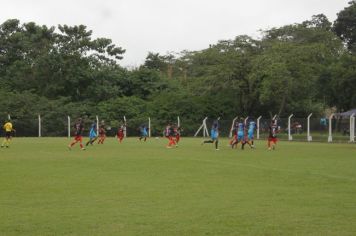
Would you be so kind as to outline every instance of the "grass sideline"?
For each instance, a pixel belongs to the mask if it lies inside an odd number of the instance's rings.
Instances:
[[[202,139],[194,138],[183,138],[178,149],[165,149],[166,139],[150,139],[145,143],[141,143],[135,138],[126,139],[121,145],[112,138],[107,139],[105,145],[95,145],[82,152],[76,145],[71,152],[67,150],[68,138],[16,138],[9,149],[0,149],[0,235],[356,235],[356,144],[341,144],[286,142],[278,143],[276,151],[266,151],[266,142],[256,142],[257,150],[232,150],[226,146],[227,140],[220,140],[220,150],[216,152],[211,144],[200,145]]]

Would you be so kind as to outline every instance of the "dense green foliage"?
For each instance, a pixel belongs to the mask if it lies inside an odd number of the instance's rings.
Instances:
[[[213,145],[200,146],[201,139],[183,138],[180,147],[176,149],[165,149],[166,139],[151,139],[141,144],[136,138],[127,139],[120,145],[113,138],[106,140],[105,145],[95,145],[82,152],[76,145],[71,152],[65,148],[69,140],[65,138],[15,138],[10,149],[0,149],[0,235],[177,235],[340,235],[354,235],[356,231],[356,197],[355,146],[348,144],[331,144],[292,142],[279,142],[276,151],[267,151],[265,142],[256,141],[256,150],[236,150],[226,147],[227,140],[221,140],[221,151],[215,151]]]
[[[159,126],[179,115],[184,119],[186,125],[197,124],[204,116],[213,117],[221,116],[229,120],[237,115],[244,116],[248,115],[270,117],[273,113],[282,116],[292,113],[296,116],[304,117],[311,112],[321,115],[326,108],[334,107],[340,112],[356,107],[356,56],[354,52],[356,19],[355,14],[356,4],[353,0],[339,15],[333,25],[323,14],[317,15],[299,24],[288,25],[264,31],[261,39],[254,39],[245,35],[238,36],[234,39],[222,40],[201,51],[183,51],[178,54],[161,55],[157,53],[149,53],[144,64],[132,70],[121,67],[118,62],[123,56],[125,50],[113,44],[110,39],[102,38],[92,39],[92,32],[82,25],[76,26],[59,25],[57,28],[37,25],[33,22],[21,24],[17,19],[8,20],[0,25],[0,116],[5,118],[7,113],[11,113],[20,130],[35,130],[36,123],[33,118],[39,114],[43,115],[47,134],[56,135],[64,133],[65,116],[69,115],[73,117],[84,116],[89,120],[97,114],[113,126],[125,115],[131,122],[131,126],[137,126],[146,116],[157,117]]]

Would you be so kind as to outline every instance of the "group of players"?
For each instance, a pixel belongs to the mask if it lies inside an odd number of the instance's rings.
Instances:
[[[241,118],[234,123],[231,130],[232,138],[229,143],[232,148],[236,148],[239,143],[241,144],[242,151],[247,143],[251,148],[255,148],[254,143],[254,133],[256,128],[256,124],[253,119],[245,120]],[[268,150],[275,150],[277,142],[277,134],[280,130],[277,124],[277,120],[272,119],[269,126],[268,146]],[[211,130],[211,139],[203,141],[202,145],[206,143],[215,143],[215,150],[219,150],[218,146],[219,140],[218,141],[219,133],[219,124],[218,120],[215,120],[212,125]]]
[[[231,132],[233,134],[229,144],[233,148],[237,148],[237,144],[241,144],[241,148],[242,150],[247,143],[251,148],[255,148],[254,143],[254,133],[257,125],[253,119],[245,120],[241,117],[240,120],[234,123]],[[104,144],[106,137],[106,132],[104,124],[99,125],[99,129],[97,129],[97,122],[94,121],[91,125],[89,133],[89,140],[87,141],[85,146],[92,145],[98,140],[97,144]],[[181,127],[174,124],[169,123],[166,127],[163,133],[168,140],[167,148],[178,147],[181,135]],[[68,145],[69,151],[77,143],[79,143],[81,149],[85,150],[83,143],[84,122],[82,118],[78,118],[74,125],[74,132],[75,136],[73,141]],[[277,133],[279,132],[279,128],[277,125],[277,120],[272,119],[269,126],[268,146],[268,150],[274,150],[277,143]],[[219,121],[215,120],[212,125],[211,130],[211,139],[203,141],[202,145],[206,143],[215,143],[215,150],[219,150],[218,146],[219,142]],[[15,130],[10,120],[7,120],[2,128],[5,130],[5,138],[1,145],[1,148],[5,147],[8,148],[11,141],[11,135]],[[146,141],[149,135],[148,132],[149,128],[144,124],[139,127],[140,134],[139,141]],[[126,128],[126,124],[122,124],[118,129],[116,135],[119,143],[121,143],[125,136]]]
[[[92,145],[98,140],[97,144],[104,144],[104,142],[106,138],[106,134],[105,125],[103,124],[99,125],[99,129],[97,129],[97,123],[95,120],[91,125],[91,127],[89,133],[89,139],[86,144],[86,146],[91,145]],[[75,136],[73,141],[67,146],[70,151],[72,147],[77,143],[79,143],[81,149],[85,151],[85,148],[83,144],[83,140],[84,122],[82,118],[78,118],[74,125],[74,134]],[[125,127],[123,124],[118,130],[117,135],[118,141],[121,143],[124,137]],[[97,133],[98,130],[98,135]]]

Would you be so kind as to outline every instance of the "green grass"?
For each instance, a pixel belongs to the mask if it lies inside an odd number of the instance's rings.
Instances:
[[[0,149],[0,235],[356,235],[356,145],[348,144],[309,143],[295,142],[279,142],[276,151],[267,151],[265,141],[257,142],[257,150],[231,150],[226,145],[228,140],[221,140],[221,150],[216,152],[211,144],[200,145],[201,139],[183,138],[179,148],[175,149],[165,149],[166,139],[151,139],[145,143],[140,143],[135,139],[127,139],[120,145],[113,139],[108,139],[104,145],[95,145],[82,152],[76,145],[71,152],[67,150],[68,138],[15,138],[10,149]]]

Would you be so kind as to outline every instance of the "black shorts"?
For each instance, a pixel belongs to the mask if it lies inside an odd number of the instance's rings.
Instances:
[[[7,138],[11,138],[11,131],[7,131],[5,134],[6,139]]]

